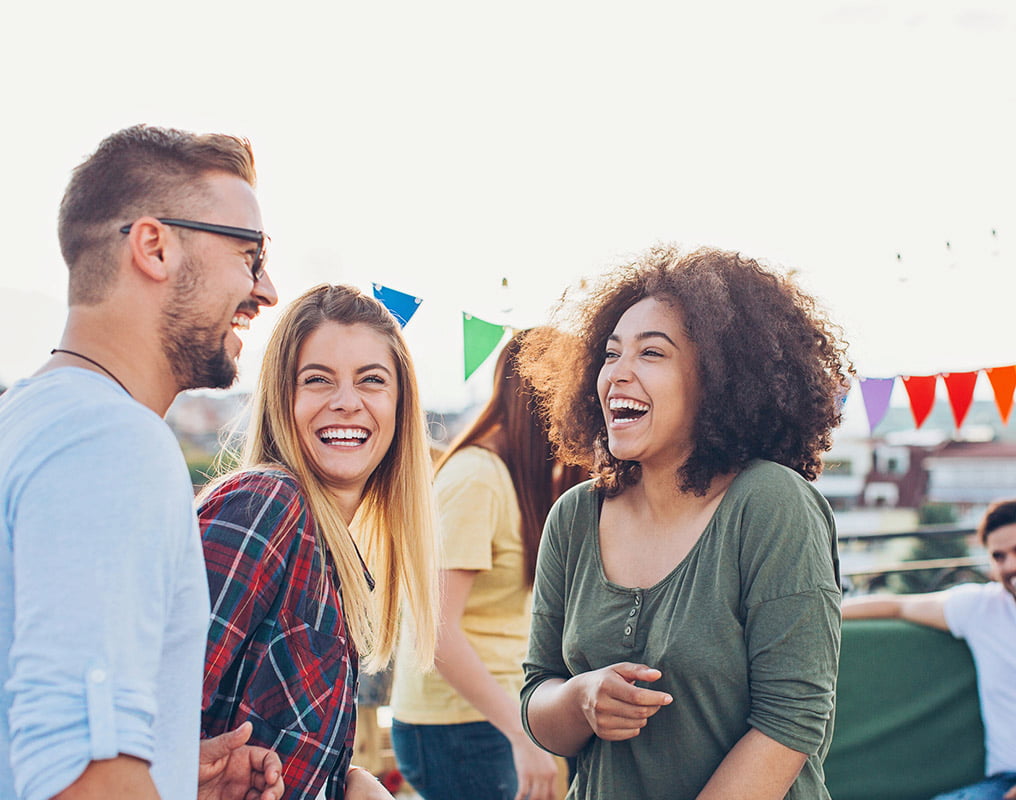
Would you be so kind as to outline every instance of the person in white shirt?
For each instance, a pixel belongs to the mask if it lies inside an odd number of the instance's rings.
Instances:
[[[984,584],[963,584],[933,593],[906,595],[874,595],[844,599],[842,607],[844,619],[875,618],[896,618],[947,631],[967,642],[976,666],[978,690],[985,733],[986,764],[984,781],[940,795],[933,800],[1016,800],[1016,645],[1016,542],[1016,499],[996,502],[988,509],[978,528],[978,536],[990,555],[992,582]]]

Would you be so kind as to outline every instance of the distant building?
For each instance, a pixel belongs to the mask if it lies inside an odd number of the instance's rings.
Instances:
[[[854,509],[860,504],[863,497],[866,476],[871,468],[872,458],[872,444],[870,440],[857,438],[837,439],[833,449],[824,457],[824,470],[814,484],[836,511],[846,511]]]
[[[1016,442],[974,442],[952,441],[945,444],[924,459],[923,466],[927,474],[926,501],[952,504],[962,512],[978,511],[995,500],[1016,497]]]
[[[879,442],[874,445],[871,468],[866,477],[861,505],[868,507],[891,507],[918,508],[926,502],[927,475],[925,469],[925,458],[932,449],[927,446]]]
[[[976,520],[992,500],[1016,496],[1016,426],[1003,425],[992,402],[974,402],[963,428],[957,432],[947,407],[940,403],[921,429],[915,429],[909,409],[893,407],[872,436],[866,431],[840,431],[831,450],[825,455],[825,471],[815,484],[833,506],[841,532],[886,532],[916,525],[919,509],[928,504],[951,505],[959,521]]]

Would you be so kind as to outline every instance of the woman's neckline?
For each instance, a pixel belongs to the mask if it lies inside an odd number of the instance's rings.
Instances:
[[[607,577],[603,559],[600,534],[600,523],[604,503],[606,499],[602,491],[597,491],[596,528],[594,548],[600,579],[610,588],[628,593],[640,593],[649,592],[661,587],[670,581],[691,562],[715,528],[718,517],[728,503],[733,489],[739,479],[756,462],[752,461],[732,477],[719,499],[700,534],[684,556],[664,575],[656,582],[648,586],[630,586],[613,581]]]

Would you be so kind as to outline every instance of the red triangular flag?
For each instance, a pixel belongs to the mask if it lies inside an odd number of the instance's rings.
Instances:
[[[903,376],[904,385],[910,401],[911,410],[915,421],[915,425],[918,429],[926,420],[932,409],[934,403],[937,374],[928,376]]]
[[[1016,390],[1016,365],[988,368],[986,372],[993,389],[997,407],[1004,425],[1008,423],[1008,419],[1013,403],[1014,388]]]
[[[972,372],[948,373],[943,375],[955,423],[957,430],[961,427],[972,402],[978,371]]]

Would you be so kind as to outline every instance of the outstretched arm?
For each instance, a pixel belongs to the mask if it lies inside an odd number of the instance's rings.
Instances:
[[[842,603],[842,614],[844,619],[896,618],[942,630],[948,630],[944,609],[944,594],[939,592],[924,594],[900,595],[882,594],[845,598]]]

